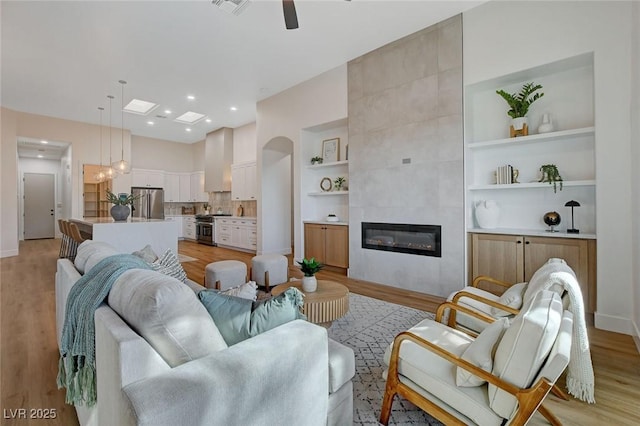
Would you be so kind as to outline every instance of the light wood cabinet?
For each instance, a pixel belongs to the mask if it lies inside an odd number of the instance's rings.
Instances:
[[[342,225],[334,225],[307,223],[304,225],[305,233],[305,258],[309,258],[313,257],[320,262],[327,266],[336,268],[347,269],[349,265],[349,253],[348,226]]]
[[[533,274],[550,258],[563,258],[575,272],[583,294],[586,312],[591,313],[595,312],[596,306],[596,241],[592,239],[586,239],[555,237],[546,237],[515,235],[472,233],[470,237],[470,282],[475,276],[486,275],[513,283],[529,281]],[[498,287],[488,289],[497,291]]]

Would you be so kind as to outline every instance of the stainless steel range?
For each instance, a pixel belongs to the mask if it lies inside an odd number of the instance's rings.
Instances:
[[[198,243],[210,245],[215,246],[215,234],[214,217],[219,216],[232,216],[229,214],[208,214],[204,215],[195,215],[196,223],[196,238]]]

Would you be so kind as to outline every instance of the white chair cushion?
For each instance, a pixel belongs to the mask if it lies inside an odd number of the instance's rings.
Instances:
[[[479,333],[490,324],[489,323],[458,311],[456,314],[456,322],[464,327]],[[492,316],[490,306],[482,302],[467,297],[463,297],[458,300],[457,304],[489,316]],[[462,291],[474,294],[496,302],[498,301],[499,296],[476,287],[468,286],[463,289]],[[449,296],[446,300],[451,301],[453,297],[460,291],[456,291]]]
[[[522,307],[523,295],[526,288],[527,282],[520,283],[514,284],[505,291],[497,300],[498,303],[508,306],[515,309],[519,309]],[[495,307],[491,307],[491,315],[494,317],[503,317],[512,315],[511,313],[500,309]]]
[[[471,344],[467,348],[461,358],[488,372],[492,372],[493,362],[493,351],[495,346],[500,340],[504,332],[509,327],[509,321],[505,318],[500,318],[485,328]],[[469,371],[461,367],[457,367],[456,378],[456,384],[459,386],[470,387],[479,386],[487,382]]]
[[[227,348],[226,344],[211,317],[190,287],[172,277],[150,270],[133,269],[122,274],[114,284],[108,298],[108,302],[112,309],[153,347],[171,367],[173,367]]]
[[[518,387],[525,388],[530,386],[546,360],[555,342],[560,326],[563,314],[562,302],[560,296],[555,292],[544,290],[536,294],[528,308],[519,313],[505,332],[497,348],[494,359],[493,374]],[[493,385],[488,385],[490,407],[500,416],[507,419],[511,417],[517,407],[517,400],[511,395]]]
[[[98,263],[105,258],[113,255],[120,254],[117,250],[108,243],[90,240],[86,240],[79,245],[78,247],[76,256],[74,260],[74,267],[83,275],[94,267]]]
[[[419,387],[426,390],[439,399],[445,401],[453,408],[478,424],[487,425],[501,425],[502,419],[487,406],[487,386],[471,387],[460,387],[456,385],[456,366],[430,351],[419,346],[412,342],[404,342],[400,350],[399,373],[404,378],[408,378]],[[408,331],[436,344],[446,350],[456,355],[461,356],[474,339],[461,331],[453,329],[432,320],[426,319],[410,329]],[[385,351],[384,362],[389,365],[393,343]]]

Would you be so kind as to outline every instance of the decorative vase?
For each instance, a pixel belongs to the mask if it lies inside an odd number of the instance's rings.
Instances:
[[[130,213],[130,210],[128,206],[124,205],[113,205],[111,209],[110,208],[110,213],[112,217],[115,221],[126,221]]]
[[[475,212],[476,220],[480,228],[488,229],[492,229],[497,227],[500,213],[500,209],[496,202],[492,200],[485,201],[480,201],[476,204],[475,208]]]
[[[555,129],[554,128],[551,117],[549,113],[544,113],[542,117],[540,126],[538,128],[538,133],[546,133],[551,132]]]
[[[311,292],[315,292],[317,288],[317,280],[315,276],[304,276],[302,280],[302,288],[303,292],[307,293]]]
[[[549,232],[559,232],[553,228],[561,223],[561,219],[560,215],[556,212],[555,211],[553,212],[548,212],[543,216],[543,220],[545,224],[546,224],[551,228],[546,231]]]

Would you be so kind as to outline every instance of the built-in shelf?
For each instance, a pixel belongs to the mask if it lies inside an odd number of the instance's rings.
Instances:
[[[515,189],[549,188],[553,188],[553,185],[547,182],[532,182],[530,183],[504,184],[471,185],[467,188],[470,190],[492,190]],[[596,180],[580,180],[578,181],[562,181],[563,187],[582,186],[596,186]],[[556,184],[559,190],[559,183]]]
[[[307,165],[306,167],[310,169],[317,169],[338,166],[348,165],[348,160],[343,160],[341,161],[324,163],[311,165]]]
[[[310,196],[324,196],[343,195],[348,195],[348,191],[328,191],[324,192],[311,192],[307,194]]]
[[[467,143],[468,148],[472,149],[476,149],[496,146],[505,147],[512,145],[515,146],[520,146],[531,143],[537,143],[549,141],[557,142],[563,139],[568,139],[580,136],[594,135],[595,131],[595,127],[586,127],[584,128],[574,129],[524,136],[513,138],[508,138],[478,142]]]
[[[585,239],[597,239],[596,234],[588,233],[579,233],[575,234],[564,231],[554,232],[549,232],[543,229],[527,229],[505,228],[495,228],[491,229],[477,228],[470,228],[466,230],[469,233],[483,233],[490,234],[513,235],[534,236],[543,237],[562,238]]]

